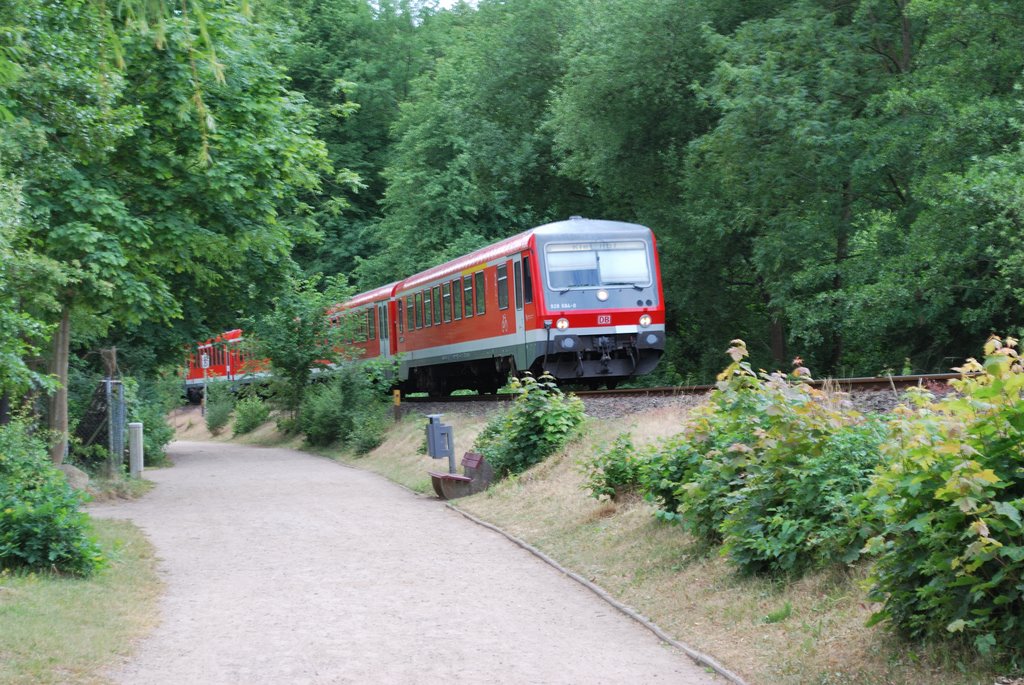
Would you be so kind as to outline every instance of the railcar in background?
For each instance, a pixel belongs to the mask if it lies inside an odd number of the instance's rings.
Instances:
[[[252,374],[252,364],[240,346],[243,338],[241,329],[233,329],[210,339],[197,343],[189,351],[185,376],[185,394],[190,401],[198,402],[202,395],[203,386],[206,381],[214,379],[235,380]]]
[[[635,224],[575,217],[540,226],[396,282],[355,296],[326,315],[344,317],[361,317],[350,342],[363,359],[400,359],[395,384],[403,391],[444,395],[460,388],[492,393],[514,374],[547,372],[563,383],[613,387],[624,380],[653,371],[663,353],[665,342],[665,312],[655,236],[648,228]],[[229,361],[206,369],[206,377],[238,378],[238,368]],[[190,356],[189,381],[203,377],[203,370],[193,366],[215,342],[206,341]],[[232,331],[216,338],[228,346],[227,337],[241,331]]]

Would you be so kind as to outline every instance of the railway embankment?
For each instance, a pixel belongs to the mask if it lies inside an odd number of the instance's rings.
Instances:
[[[580,465],[627,430],[639,446],[678,434],[689,413],[706,399],[701,395],[666,398],[587,398],[588,420],[582,435],[554,457],[477,495],[455,501],[454,506],[535,547],[653,621],[674,638],[716,659],[751,683],[863,683],[987,685],[1001,678],[995,667],[963,650],[901,642],[886,627],[865,627],[876,606],[868,600],[864,582],[869,569],[866,562],[809,573],[794,581],[738,575],[716,548],[686,533],[681,527],[658,520],[653,505],[632,495],[616,501],[597,501],[586,493]],[[410,403],[381,446],[360,458],[343,451],[320,450],[321,454],[384,476],[431,498],[430,471],[439,465],[424,454],[424,414],[441,412],[453,427],[457,455],[469,450],[490,416],[508,405],[494,402]],[[893,391],[855,392],[850,401],[861,411],[888,411],[897,401]],[[281,438],[266,426],[247,440],[280,444]]]

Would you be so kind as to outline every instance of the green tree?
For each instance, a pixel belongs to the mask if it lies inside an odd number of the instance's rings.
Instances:
[[[564,71],[558,49],[572,16],[568,1],[516,0],[512,2],[481,2],[476,11],[464,6],[437,18],[427,29],[447,39],[432,68],[414,82],[410,99],[404,103],[394,129],[396,138],[390,162],[383,175],[389,184],[383,201],[384,217],[373,229],[378,252],[356,270],[362,285],[378,284],[539,223],[585,211],[583,187],[557,175],[550,134],[543,127],[552,88]]]
[[[290,411],[298,426],[298,414],[312,377],[326,371],[349,356],[345,344],[355,330],[355,322],[338,313],[327,314],[351,296],[353,292],[343,276],[334,276],[324,279],[319,275],[307,279],[291,278],[278,296],[274,298],[272,311],[246,322],[246,329],[251,331],[251,348],[255,357],[268,359],[273,377],[275,395],[283,409]]]
[[[909,356],[917,369],[948,369],[953,361],[970,355],[977,340],[994,331],[1019,331],[1024,311],[1019,285],[1022,265],[1020,172],[1024,165],[1020,93],[1024,63],[1024,7],[1011,1],[936,2],[907,4],[907,54],[903,60],[910,68],[892,80],[888,89],[871,104],[876,126],[862,140],[872,152],[874,170],[890,182],[891,204],[861,218],[862,228],[854,240],[854,252],[860,255],[850,295],[850,329],[863,335],[866,356],[895,362]]]
[[[863,143],[864,114],[870,99],[884,88],[891,63],[871,49],[875,34],[898,34],[901,24],[898,12],[873,13],[875,3],[867,2],[835,12],[814,2],[796,2],[775,16],[742,25],[733,35],[714,38],[722,57],[709,81],[698,91],[721,114],[713,130],[695,142],[687,183],[703,211],[692,216],[698,231],[722,233],[744,255],[767,317],[789,329],[788,338],[797,340],[815,368],[836,371],[843,357],[845,320],[844,277],[857,215],[889,202],[886,179],[870,170],[869,150]],[[776,347],[772,354],[776,363],[785,362],[785,351]]]
[[[294,23],[285,60],[292,85],[310,101],[316,114],[316,133],[326,144],[332,162],[339,171],[324,178],[320,192],[308,200],[316,211],[322,240],[298,246],[295,256],[308,272],[351,273],[359,256],[365,256],[369,246],[368,226],[380,216],[379,203],[386,187],[382,174],[391,145],[391,130],[399,111],[399,102],[408,98],[411,81],[429,65],[422,26],[432,20],[432,11],[418,2],[392,0],[370,3],[366,0],[332,0],[288,3],[279,10]]]
[[[18,155],[13,164],[22,169],[29,229],[16,249],[43,255],[61,265],[61,282],[49,284],[60,307],[52,348],[51,371],[63,384],[51,400],[50,424],[59,434],[67,433],[66,384],[73,321],[79,343],[102,336],[114,326],[121,329],[180,316],[185,306],[193,310],[195,327],[205,325],[203,313],[222,309],[223,297],[246,290],[252,278],[289,270],[291,244],[310,227],[296,195],[315,187],[326,162],[323,146],[314,139],[301,99],[286,92],[284,76],[274,64],[276,39],[271,32],[249,20],[244,7],[212,6],[203,12],[167,14],[158,25],[130,24],[112,36],[121,19],[105,14],[103,5],[82,1],[55,5],[26,0],[13,8],[23,14],[1,24],[24,25],[25,54],[18,79],[2,90],[16,121],[10,126]],[[203,45],[217,45],[216,60],[200,60]],[[113,53],[124,57],[125,68],[117,69],[105,57]],[[53,446],[54,461],[63,458],[64,442]],[[258,286],[247,293],[256,300]],[[108,52],[96,46],[115,45]]]

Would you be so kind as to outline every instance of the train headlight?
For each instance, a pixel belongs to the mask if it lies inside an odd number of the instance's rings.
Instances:
[[[567,318],[563,317],[556,320],[556,328],[559,330],[565,330],[569,328],[569,322]]]
[[[650,326],[652,322],[651,316],[648,314],[642,314],[639,319],[639,325],[644,328]]]
[[[609,294],[607,290],[602,289],[597,291],[596,296],[599,301],[604,302],[608,300]]]

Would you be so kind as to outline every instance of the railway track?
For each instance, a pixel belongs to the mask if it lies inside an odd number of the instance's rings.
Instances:
[[[911,387],[935,384],[945,385],[948,380],[960,378],[960,374],[952,373],[931,374],[825,379],[809,381],[810,385],[820,387],[827,384],[846,392],[890,390],[904,390]],[[666,397],[704,394],[714,389],[715,385],[688,385],[639,388],[626,388],[610,390],[572,390],[573,393],[583,398],[594,397]],[[403,397],[402,403],[425,403],[496,402],[513,400],[517,395],[511,394],[500,394],[478,395],[456,395],[442,398],[436,397]]]

